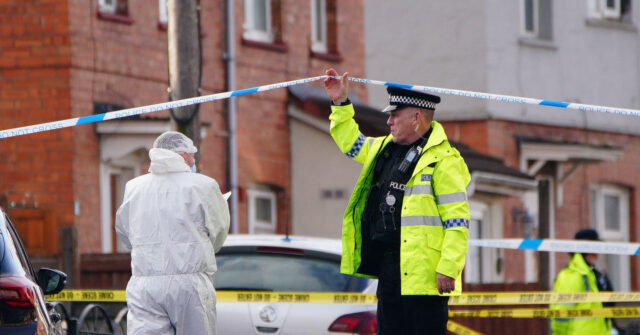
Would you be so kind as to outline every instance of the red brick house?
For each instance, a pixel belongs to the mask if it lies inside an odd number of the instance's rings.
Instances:
[[[27,1],[3,1],[0,7],[0,130],[168,101],[166,13],[161,6],[166,1],[126,0],[31,0]],[[148,161],[147,151],[157,135],[172,128],[168,111],[162,111],[140,117],[98,123],[0,140],[0,191],[7,199],[5,206],[12,212],[31,253],[56,253],[58,248],[57,227],[72,226],[78,230],[78,249],[83,253],[119,252],[113,228],[113,218],[127,180],[146,172]],[[363,1],[309,0],[235,0],[234,7],[236,89],[320,75],[326,68],[339,66],[347,68],[355,75],[364,76]],[[291,194],[290,140],[287,108],[289,96],[285,88],[237,98],[238,194],[238,232],[283,232],[290,230]],[[223,1],[201,1],[202,95],[226,91],[225,50],[225,7]],[[200,105],[202,132],[200,171],[218,180],[223,190],[229,190],[227,109],[224,100]],[[365,88],[357,88],[355,93],[366,100]]]

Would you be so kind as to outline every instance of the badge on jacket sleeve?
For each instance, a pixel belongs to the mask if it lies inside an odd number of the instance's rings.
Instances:
[[[424,182],[431,181],[432,177],[432,175],[430,174],[422,174],[421,177],[421,181]]]

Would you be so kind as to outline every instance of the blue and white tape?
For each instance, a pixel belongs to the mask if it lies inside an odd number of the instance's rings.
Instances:
[[[404,84],[351,77],[349,77],[349,81],[375,85],[396,87],[437,94],[441,94],[466,97],[503,102],[549,106],[586,111],[590,111],[614,114],[636,116],[640,116],[640,110],[610,107],[594,105],[582,104],[542,99],[513,96],[487,93],[425,86]],[[341,79],[339,76],[331,76],[332,78]]]
[[[36,133],[80,125],[116,119],[131,116],[207,102],[264,91],[307,83],[327,78],[325,75],[272,84],[246,89],[226,92],[168,102],[93,115],[9,129],[0,131],[0,139]],[[438,94],[442,94],[505,102],[548,106],[623,115],[640,116],[640,110],[609,107],[565,102],[486,93],[415,85],[411,85],[350,77],[350,81],[368,84],[397,87]]]
[[[291,86],[307,83],[327,78],[324,76],[319,76],[291,81],[278,83],[240,90],[226,92],[191,98],[127,109],[81,117],[15,128],[0,131],[0,139],[42,132],[85,124],[110,120],[175,108],[239,96]]]
[[[479,240],[469,239],[469,246],[474,247],[482,247],[508,249],[530,250],[541,251],[582,253],[605,254],[630,255],[640,256],[640,243],[605,242],[576,240],[561,240],[539,239],[485,239]]]

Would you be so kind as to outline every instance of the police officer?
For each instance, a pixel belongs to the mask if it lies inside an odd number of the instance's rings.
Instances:
[[[469,213],[466,191],[470,178],[467,166],[457,150],[450,145],[441,124],[432,120],[436,105],[441,99],[434,95],[392,87],[388,87],[390,105],[383,111],[388,114],[389,135],[382,137],[368,137],[361,133],[353,118],[354,110],[348,98],[348,72],[341,79],[327,78],[324,83],[326,91],[331,100],[330,131],[334,140],[343,153],[364,165],[344,215],[343,224],[343,249],[341,271],[347,274],[378,279],[378,334],[445,334],[448,317],[448,296],[461,294],[461,275],[464,265],[467,248]],[[331,69],[326,71],[327,76],[338,76],[337,71]]]
[[[553,291],[566,293],[575,292],[589,292],[610,291],[614,290],[607,276],[596,269],[595,265],[598,258],[598,254],[583,253],[570,253],[571,259],[567,267],[562,270],[558,275],[555,281]],[[581,318],[577,319],[563,318],[556,318],[551,321],[553,335],[570,335],[574,334],[585,335],[607,335],[611,333],[611,321],[604,318]],[[586,303],[564,304],[557,304],[551,305],[551,309],[579,308],[583,309],[596,308],[603,308],[603,302],[584,302]],[[582,229],[577,232],[574,237],[577,240],[583,240],[600,241],[599,236],[596,230],[590,229]]]

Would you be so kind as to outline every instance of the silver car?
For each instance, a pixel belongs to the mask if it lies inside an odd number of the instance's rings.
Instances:
[[[377,281],[340,274],[341,241],[333,239],[275,235],[233,235],[228,237],[221,251],[216,255],[218,270],[214,277],[214,285],[219,294],[226,290],[241,291],[286,292],[344,292],[375,293]],[[274,335],[296,334],[375,334],[377,325],[375,304],[334,304],[242,302],[227,302],[218,300],[217,306],[218,334],[268,334]]]

